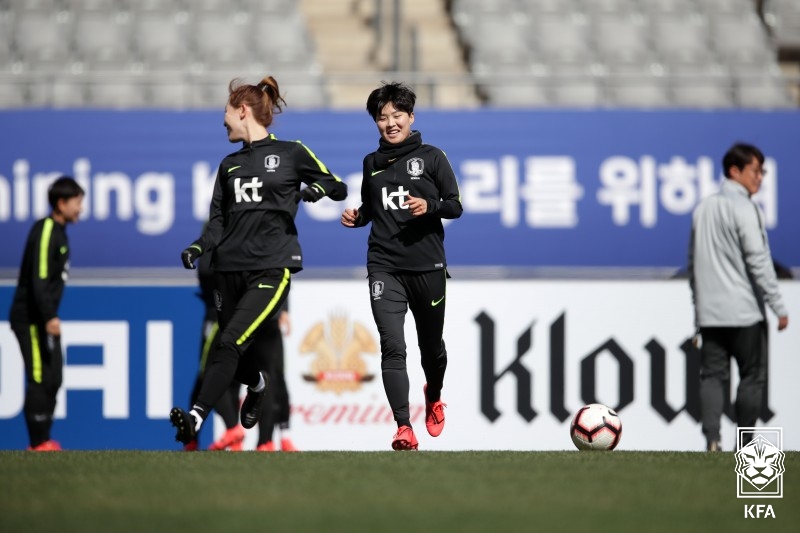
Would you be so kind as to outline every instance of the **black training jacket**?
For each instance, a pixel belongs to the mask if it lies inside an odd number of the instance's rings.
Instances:
[[[444,247],[444,231],[441,219],[454,219],[460,217],[463,211],[457,180],[450,164],[443,151],[431,145],[423,144],[418,148],[399,158],[382,170],[376,169],[374,152],[366,156],[363,163],[363,178],[361,190],[362,205],[355,226],[362,226],[372,222],[368,243],[367,266],[369,272],[386,271],[430,271],[447,268]],[[408,198],[408,194],[428,200],[427,214],[414,218],[406,207],[401,206]]]
[[[300,141],[281,141],[271,134],[265,139],[244,145],[242,149],[225,157],[219,166],[211,204],[209,220],[200,238],[192,244],[205,253],[213,251],[213,269],[220,272],[248,271],[272,268],[287,268],[294,273],[302,269],[302,255],[294,220],[298,207],[297,196],[302,182],[308,185],[316,184],[332,200],[341,200],[347,197],[347,185],[336,176]]]
[[[9,316],[10,322],[21,324],[44,324],[51,319],[58,316],[58,311],[69,269],[69,248],[65,225],[58,223],[50,216],[36,222],[30,230],[26,243],[18,278],[18,282]]]

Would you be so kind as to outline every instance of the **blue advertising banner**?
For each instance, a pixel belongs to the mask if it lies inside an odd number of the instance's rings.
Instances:
[[[53,437],[69,449],[178,449],[167,415],[172,405],[187,405],[198,367],[204,306],[193,287],[139,287],[67,287],[59,312],[63,326],[61,340],[66,369],[56,408]],[[24,419],[24,368],[17,341],[4,316],[0,324],[0,449],[23,449],[28,445]],[[15,287],[0,285],[0,304],[4,310],[10,307]],[[211,430],[201,436],[204,446],[212,441]]]
[[[685,262],[692,209],[700,199],[714,191],[721,176],[720,159],[732,142],[746,141],[760,146],[767,156],[765,181],[757,200],[764,209],[774,258],[788,266],[800,266],[800,214],[792,200],[800,197],[800,160],[797,156],[800,116],[797,112],[715,111],[437,111],[420,109],[414,127],[422,132],[424,141],[445,150],[459,179],[465,214],[446,228],[448,258],[450,265],[681,267]],[[76,176],[88,191],[82,223],[70,228],[73,267],[179,267],[179,252],[196,238],[206,217],[218,161],[238,147],[227,142],[220,111],[0,111],[4,134],[0,158],[0,268],[17,268],[29,225],[48,212],[46,188],[60,173]],[[361,159],[377,147],[378,131],[365,112],[284,112],[270,130],[282,139],[300,139],[351,186],[348,201],[301,205],[297,222],[307,267],[351,267],[365,264],[367,229],[347,230],[338,223],[343,207],[360,205]]]

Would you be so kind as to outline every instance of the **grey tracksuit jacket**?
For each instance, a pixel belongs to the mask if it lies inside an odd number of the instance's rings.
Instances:
[[[724,179],[719,192],[704,199],[694,210],[688,262],[689,278],[695,311],[695,326],[700,327],[736,327],[749,326],[765,319],[765,303],[778,316],[787,316],[787,311],[780,294],[764,224],[763,214],[750,197],[744,186],[730,179]]]

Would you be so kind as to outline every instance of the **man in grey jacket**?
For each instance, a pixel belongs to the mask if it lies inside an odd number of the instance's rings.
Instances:
[[[736,421],[739,427],[754,427],[760,412],[768,370],[768,341],[765,306],[769,306],[778,318],[778,331],[788,326],[788,314],[781,297],[768,243],[763,214],[751,198],[760,188],[764,173],[764,155],[756,146],[736,143],[723,157],[723,168],[725,176],[719,192],[704,199],[694,211],[688,265],[698,339],[702,339],[700,374],[700,394],[702,417],[702,431],[706,438],[708,451],[720,451],[720,425],[726,388],[730,386],[730,357],[736,358],[740,377],[735,404]]]

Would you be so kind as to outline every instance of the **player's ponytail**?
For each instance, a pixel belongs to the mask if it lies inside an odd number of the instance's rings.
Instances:
[[[268,101],[265,101],[265,105],[269,107],[272,113],[276,114],[281,112],[286,103],[282,96],[281,96],[278,84],[274,77],[268,76],[261,80],[257,86],[260,89],[266,94]]]
[[[273,115],[281,112],[286,103],[281,95],[277,81],[271,76],[266,76],[256,85],[245,84],[239,79],[230,80],[229,89],[229,104],[235,107],[246,105],[251,108],[253,116],[258,123],[268,128],[272,124]]]

